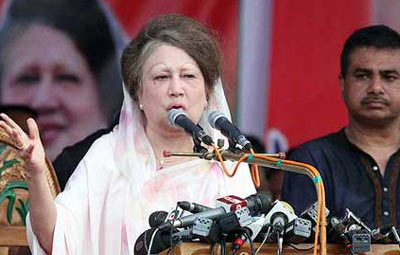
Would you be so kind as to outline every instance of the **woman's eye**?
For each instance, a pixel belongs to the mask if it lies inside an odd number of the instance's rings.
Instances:
[[[197,77],[193,74],[184,74],[183,76],[185,77],[183,78],[192,79]]]
[[[159,75],[155,77],[155,80],[165,80],[169,78],[169,76],[167,75]]]
[[[17,77],[16,82],[18,84],[22,84],[22,85],[26,84],[28,85],[30,84],[37,83],[41,80],[40,79],[39,75],[35,74],[22,74]]]

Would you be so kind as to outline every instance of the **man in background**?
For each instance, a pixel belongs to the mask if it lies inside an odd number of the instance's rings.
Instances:
[[[348,125],[338,132],[308,142],[296,149],[289,155],[289,159],[310,164],[317,168],[321,174],[326,189],[326,206],[331,212],[330,216],[343,217],[347,207],[358,217],[371,228],[375,228],[390,225],[396,226],[400,219],[400,187],[399,183],[400,151],[400,35],[387,26],[379,25],[362,28],[354,32],[346,41],[341,56],[341,72],[339,76],[343,100],[347,108],[349,117]],[[285,173],[282,195],[282,200],[288,201],[295,209],[298,214],[317,200],[315,189],[311,180],[304,176],[292,173]]]

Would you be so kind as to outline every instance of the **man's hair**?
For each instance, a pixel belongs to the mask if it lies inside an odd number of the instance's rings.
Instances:
[[[345,78],[349,64],[350,56],[356,49],[364,47],[370,47],[378,49],[400,49],[400,35],[394,30],[384,25],[374,25],[359,29],[353,32],[350,36],[346,41],[343,49],[341,55],[341,74],[343,78]]]
[[[5,8],[4,18],[0,30],[0,82],[3,74],[4,60],[4,56],[9,49],[13,47],[13,42],[25,33],[26,30],[36,25],[40,25],[52,28],[65,34],[73,41],[78,51],[87,62],[92,73],[96,79],[97,91],[101,109],[106,119],[110,124],[113,119],[115,114],[120,108],[123,96],[121,82],[121,78],[119,74],[118,54],[110,23],[103,8],[98,0],[37,0],[33,1],[29,0],[12,0]]]
[[[143,72],[142,68],[144,63],[149,56],[159,45],[164,44],[174,46],[183,50],[196,61],[204,77],[206,89],[207,93],[212,91],[216,80],[221,76],[221,58],[218,46],[215,40],[209,31],[199,22],[189,17],[177,14],[168,14],[152,19],[127,46],[123,52],[121,59],[121,71],[124,82],[134,100],[137,101],[137,94],[141,85]]]

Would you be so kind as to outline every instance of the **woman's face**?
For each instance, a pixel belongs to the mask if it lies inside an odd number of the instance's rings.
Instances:
[[[205,84],[203,76],[196,62],[183,50],[179,48],[165,44],[162,44],[153,51],[143,65],[143,73],[142,86],[138,94],[139,102],[143,106],[143,110],[147,120],[146,130],[151,129],[160,132],[171,131],[176,131],[168,124],[167,115],[168,111],[173,108],[177,108],[185,111],[193,122],[197,123],[207,105]]]
[[[95,130],[106,126],[106,121],[100,110],[96,85],[94,76],[90,70],[87,62],[75,47],[73,41],[65,34],[52,28],[40,25],[33,25],[25,31],[10,44],[4,52],[3,65],[3,76],[1,82],[1,103],[8,104],[27,105],[38,112],[38,122],[41,133],[41,138],[46,150],[47,155],[51,161],[60,153],[65,146],[73,144],[82,139]]]

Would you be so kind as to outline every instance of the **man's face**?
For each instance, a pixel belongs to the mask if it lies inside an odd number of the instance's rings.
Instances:
[[[364,47],[356,49],[352,52],[349,58],[349,64],[346,77],[341,77],[342,96],[347,107],[351,118],[357,121],[372,124],[381,124],[400,119],[400,49],[378,49],[371,47]]]

